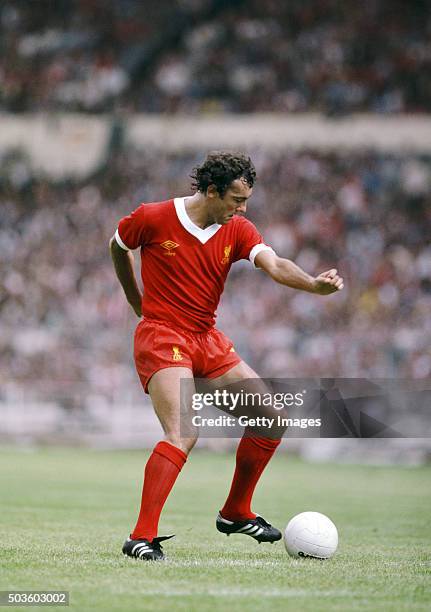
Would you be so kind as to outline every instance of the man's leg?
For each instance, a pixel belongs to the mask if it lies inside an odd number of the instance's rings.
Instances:
[[[256,514],[252,512],[251,507],[252,498],[257,484],[265,468],[272,457],[280,441],[267,438],[244,434],[237,448],[235,470],[229,494],[220,513],[222,517],[234,521],[243,521],[256,518]]]
[[[130,537],[134,540],[146,539],[151,542],[157,534],[160,515],[167,498],[187,458],[197,439],[196,433],[190,432],[188,438],[182,438],[180,430],[180,379],[189,379],[191,393],[193,385],[193,374],[189,368],[173,367],[160,370],[151,378],[148,387],[154,408],[163,428],[165,436],[163,440],[157,443],[146,465],[145,469],[140,512],[136,525]]]
[[[232,521],[244,521],[257,518],[251,509],[251,502],[255,488],[266,466],[272,457],[281,440],[282,431],[267,432],[264,437],[250,430],[246,430],[237,448],[235,470],[229,494],[220,513],[223,518]],[[259,391],[263,394],[268,391],[259,377],[245,362],[241,362],[223,375],[215,379],[208,381],[213,388],[224,388],[242,380],[255,379],[253,392]]]

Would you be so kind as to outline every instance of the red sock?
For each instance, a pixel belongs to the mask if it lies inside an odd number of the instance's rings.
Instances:
[[[187,459],[187,455],[180,449],[165,441],[160,441],[154,448],[145,468],[140,512],[137,523],[131,536],[132,539],[146,539],[150,541],[157,535],[159,518],[163,507],[170,492],[183,466]]]
[[[245,520],[257,517],[251,510],[251,501],[257,483],[262,473],[275,451],[281,440],[277,440],[261,437],[251,437],[244,435],[239,444],[236,455],[236,467],[230,491],[224,506],[220,512],[223,517],[229,520]]]

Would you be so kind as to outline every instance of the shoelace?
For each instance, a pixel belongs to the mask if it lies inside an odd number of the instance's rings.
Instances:
[[[261,517],[259,516],[255,518],[257,519],[256,520],[261,526],[270,528],[273,526],[270,524]]]
[[[172,538],[175,537],[174,534],[168,536],[164,536],[154,537],[150,545],[155,549],[158,551],[162,551],[163,547],[161,546],[161,542]]]

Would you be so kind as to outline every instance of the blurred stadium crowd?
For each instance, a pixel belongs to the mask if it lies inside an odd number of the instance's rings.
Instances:
[[[326,298],[282,288],[245,262],[234,264],[219,312],[218,326],[235,340],[237,351],[265,376],[350,376],[423,378],[431,376],[431,357],[429,352],[431,292],[431,210],[430,201],[431,161],[423,157],[397,157],[368,152],[354,154],[276,153],[249,151],[257,166],[259,176],[247,214],[279,254],[293,259],[312,274],[336,266],[345,278],[345,291]],[[54,184],[33,175],[26,158],[16,152],[1,159],[0,195],[2,202],[0,240],[2,247],[0,288],[3,329],[0,341],[0,387],[5,392],[12,383],[51,393],[81,384],[104,397],[120,396],[137,379],[131,362],[132,334],[136,319],[126,304],[109,257],[108,242],[120,218],[143,201],[152,201],[190,193],[190,169],[202,159],[203,152],[169,154],[161,151],[136,152],[130,149],[115,153],[101,172],[85,182]]]
[[[322,111],[330,115],[359,111],[376,112],[429,112],[431,108],[431,14],[427,0],[370,0],[366,2],[330,0],[176,0],[38,0],[5,0],[0,6],[0,109],[13,112],[62,110],[95,112],[120,111],[171,113],[286,111]]]
[[[113,113],[119,124],[133,113],[183,114],[227,113],[279,112],[286,113],[313,111],[334,115],[356,112],[385,113],[423,113],[431,110],[431,15],[427,0],[370,0],[363,4],[354,0],[144,0],[6,0],[0,4],[0,111],[11,113],[43,112],[54,118],[57,112]],[[318,297],[280,287],[244,262],[234,265],[219,311],[218,326],[234,339],[238,352],[263,376],[349,376],[425,378],[431,376],[431,357],[429,352],[431,291],[430,203],[431,159],[425,156],[379,154],[372,151],[331,153],[255,150],[249,152],[256,164],[259,177],[248,212],[274,250],[315,274],[336,265],[345,279],[345,291],[331,297]],[[204,156],[205,150],[169,152],[149,148],[143,153],[123,144],[121,134],[102,168],[90,179],[56,183],[36,174],[29,159],[19,149],[0,154],[0,244],[0,304],[2,323],[0,342],[0,394],[14,388],[44,391],[46,398],[61,396],[73,406],[76,389],[88,390],[107,398],[120,397],[137,382],[131,357],[134,316],[126,304],[111,265],[107,244],[120,218],[141,202],[190,194],[189,172]]]

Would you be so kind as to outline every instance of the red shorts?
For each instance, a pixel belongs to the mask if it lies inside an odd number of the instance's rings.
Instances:
[[[232,341],[219,330],[212,328],[206,332],[194,332],[178,329],[166,322],[144,319],[137,326],[134,339],[134,355],[136,367],[142,384],[146,393],[148,393],[148,383],[152,376],[161,369],[172,367],[185,367],[191,369],[195,377],[212,379],[222,375],[242,361],[234,350]]]

